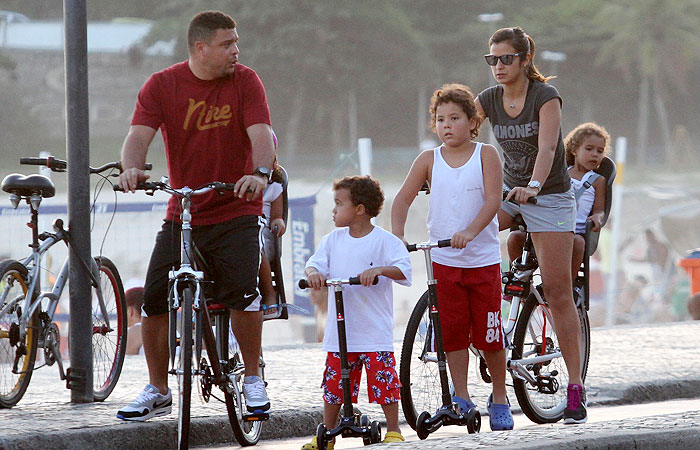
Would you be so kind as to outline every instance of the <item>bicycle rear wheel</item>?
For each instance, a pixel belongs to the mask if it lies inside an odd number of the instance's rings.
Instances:
[[[0,408],[10,408],[19,402],[23,396],[30,382],[36,356],[38,338],[40,326],[37,313],[30,317],[24,339],[19,340],[19,321],[22,313],[21,309],[27,292],[28,276],[27,268],[18,261],[10,260],[0,262],[0,310],[5,309],[8,305],[13,304],[0,318]],[[15,359],[17,359],[16,370],[12,370],[15,366]]]
[[[419,414],[426,411],[432,413],[442,406],[442,394],[437,359],[437,354],[434,346],[435,338],[428,308],[430,294],[426,291],[420,298],[414,308],[407,325],[402,347],[399,374],[401,385],[401,404],[407,423],[415,430]]]
[[[175,366],[179,390],[178,395],[178,449],[187,449],[189,445],[191,404],[192,372],[192,329],[193,323],[192,316],[193,296],[192,287],[187,287],[182,290],[181,300],[180,315],[178,325],[180,333],[179,352],[176,352],[176,362]],[[170,320],[177,320],[177,309],[170,312]]]
[[[125,356],[127,331],[127,317],[125,296],[121,278],[114,264],[107,257],[95,257],[99,269],[98,280],[109,322],[108,328],[95,288],[92,289],[92,306],[93,328],[92,340],[93,358],[93,388],[95,401],[103,401],[110,395],[117,383],[121,372]]]
[[[229,379],[231,392],[223,390],[229,421],[236,440],[241,446],[251,446],[257,444],[260,438],[262,430],[262,421],[245,421],[243,417],[246,408],[243,396],[242,386],[244,379],[244,366],[238,345],[229,348],[229,334],[230,326],[228,311],[223,311],[217,311],[215,318],[217,348],[222,361],[227,361],[222,368]],[[264,381],[264,372],[260,373]]]
[[[531,375],[545,382],[535,386],[514,376],[513,380],[514,390],[520,406],[526,416],[535,423],[552,423],[560,420],[566,407],[569,374],[564,360],[561,356],[546,362],[526,365]],[[561,351],[550,309],[540,305],[534,295],[530,294],[519,316],[514,335],[512,359],[514,360],[550,354]],[[580,336],[582,377],[585,381],[590,349],[590,332],[587,314],[584,308],[577,308],[580,325]]]

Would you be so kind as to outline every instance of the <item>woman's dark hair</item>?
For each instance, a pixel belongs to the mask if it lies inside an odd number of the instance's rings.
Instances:
[[[345,177],[334,182],[333,189],[335,191],[342,189],[347,189],[350,193],[352,203],[357,206],[364,205],[366,213],[370,217],[376,217],[379,213],[383,205],[384,198],[384,194],[377,180],[368,175],[366,176],[359,176]]]
[[[530,62],[527,68],[527,78],[533,81],[538,81],[545,82],[556,77],[552,76],[547,77],[540,73],[534,64],[535,50],[535,45],[534,40],[519,27],[515,27],[501,28],[492,35],[489,41],[489,47],[494,44],[505,42],[510,43],[517,53],[530,53]]]
[[[470,121],[473,118],[477,120],[477,124],[475,128],[471,130],[471,139],[478,137],[478,131],[481,121],[478,115],[473,94],[468,86],[456,83],[450,84],[445,84],[439,89],[434,92],[432,96],[429,110],[430,118],[429,126],[432,131],[436,133],[436,111],[438,106],[445,103],[454,103],[460,107],[465,113]]]

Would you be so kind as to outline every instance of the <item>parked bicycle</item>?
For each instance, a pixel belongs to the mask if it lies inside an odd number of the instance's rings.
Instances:
[[[53,221],[53,232],[38,230],[39,207],[43,199],[55,196],[55,186],[49,178],[38,174],[32,175],[10,174],[3,179],[1,186],[4,191],[9,193],[12,205],[16,208],[24,201],[29,205],[31,219],[29,225],[32,231],[31,254],[22,260],[5,260],[0,263],[0,408],[10,408],[21,400],[30,382],[34,370],[57,363],[61,380],[67,380],[67,389],[84,380],[84,376],[76,378],[69,367],[65,371],[60,349],[60,332],[54,317],[69,276],[69,258],[66,259],[51,289],[42,292],[40,279],[45,255],[55,244],[63,242],[70,247],[72,243],[69,231],[65,229],[63,219]],[[92,287],[92,317],[93,389],[95,401],[104,401],[111,393],[119,379],[125,355],[127,331],[126,302],[121,278],[113,262],[104,256],[97,256],[87,261],[80,259],[81,267],[89,274]],[[20,164],[45,166],[56,172],[64,172],[67,167],[66,161],[50,157],[46,158],[20,158]],[[89,170],[93,174],[120,170],[120,162],[114,162]],[[39,349],[43,349],[43,364],[35,368],[35,363]]]
[[[192,384],[195,377],[199,377],[198,388],[202,399],[207,403],[212,398],[225,403],[229,420],[236,439],[241,446],[255,445],[259,440],[262,430],[262,422],[270,417],[265,412],[247,413],[243,389],[245,367],[238,346],[229,346],[229,310],[223,305],[211,303],[206,295],[212,282],[206,279],[206,263],[192,241],[192,224],[191,197],[213,191],[221,192],[234,190],[235,183],[212,182],[196,188],[185,187],[178,189],[171,187],[165,177],[162,182],[144,182],[136,188],[152,195],[156,191],[163,191],[180,198],[182,209],[181,265],[169,273],[169,342],[171,366],[169,374],[176,375],[179,389],[178,398],[178,426],[177,445],[180,450],[189,447]],[[213,389],[215,385],[220,389],[223,399],[216,396]],[[261,376],[264,381],[264,362],[261,356],[260,361]],[[121,190],[117,185],[114,190]]]

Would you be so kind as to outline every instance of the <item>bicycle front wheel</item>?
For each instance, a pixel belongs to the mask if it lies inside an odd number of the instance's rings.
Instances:
[[[101,292],[107,317],[105,317],[96,289],[92,287],[92,304],[93,330],[92,339],[93,361],[93,388],[95,401],[103,401],[110,395],[117,383],[121,372],[126,352],[127,322],[126,301],[122,281],[115,265],[106,257],[96,257],[95,261],[98,267],[98,287]]]
[[[532,377],[538,381],[533,384],[513,375],[513,386],[520,406],[525,415],[535,423],[552,423],[560,420],[566,407],[569,374],[563,357],[560,356],[547,361],[523,365]],[[513,343],[512,360],[544,356],[561,351],[550,309],[540,305],[534,295],[530,295],[525,303],[517,322]],[[585,379],[590,349],[590,332],[588,319],[585,309],[577,308],[580,326],[580,334],[582,378]]]
[[[402,347],[399,374],[401,385],[401,404],[407,422],[415,431],[419,413],[426,411],[432,413],[442,406],[442,393],[435,346],[435,336],[429,313],[429,294],[427,290],[419,299],[409,319],[406,329]]]
[[[22,307],[27,293],[28,275],[27,268],[18,261],[10,260],[0,262],[0,310],[8,309],[0,316],[0,408],[9,408],[18,403],[23,396],[29,384],[33,371],[37,348],[38,336],[40,327],[38,317],[36,313],[29,318],[24,338],[20,340],[20,319],[22,312]]]
[[[178,418],[178,449],[187,449],[189,444],[191,404],[192,372],[192,346],[193,348],[192,332],[193,322],[192,317],[193,293],[191,287],[183,289],[181,300],[181,305],[178,326],[180,333],[179,350],[176,354],[176,369],[178,385],[179,389],[178,396],[179,413]],[[172,310],[170,320],[177,320],[177,310]]]
[[[216,311],[215,322],[217,347],[221,361],[226,361],[222,368],[229,379],[231,391],[223,390],[229,421],[236,440],[241,446],[251,446],[257,444],[260,438],[262,430],[262,421],[245,421],[243,417],[246,408],[243,396],[244,366],[238,345],[234,342],[229,342],[230,330],[228,311]],[[261,375],[264,381],[264,372],[261,371]]]

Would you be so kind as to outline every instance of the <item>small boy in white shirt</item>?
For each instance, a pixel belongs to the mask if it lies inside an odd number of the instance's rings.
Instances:
[[[384,200],[384,195],[377,181],[368,176],[362,177],[344,177],[334,183],[334,198],[333,221],[338,228],[323,238],[316,252],[307,262],[305,270],[310,288],[320,289],[328,278],[346,278],[359,276],[363,286],[346,286],[343,291],[348,357],[353,404],[357,402],[362,366],[367,372],[369,402],[381,404],[387,423],[387,433],[384,442],[404,441],[398,425],[398,403],[400,399],[400,383],[396,372],[393,348],[393,307],[392,280],[404,285],[410,285],[412,275],[409,254],[403,242],[394,235],[371,223],[371,219],[378,215]],[[342,402],[342,388],[339,349],[333,292],[329,290],[328,310],[323,349],[328,352],[323,382],[324,394],[324,423],[329,427],[335,426]],[[303,450],[317,449],[316,436],[311,442],[304,445]],[[380,276],[378,285],[371,285],[376,276]],[[333,443],[328,443],[328,448],[333,449]]]

